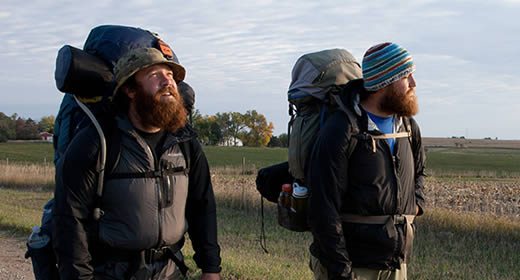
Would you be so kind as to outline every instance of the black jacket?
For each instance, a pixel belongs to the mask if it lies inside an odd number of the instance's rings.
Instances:
[[[311,155],[306,181],[311,190],[309,202],[310,211],[309,218],[314,239],[310,252],[328,269],[329,279],[350,279],[351,266],[378,269],[392,269],[399,268],[401,262],[407,262],[411,253],[411,248],[404,248],[404,232],[403,225],[396,225],[398,236],[390,239],[383,225],[375,224],[358,224],[342,222],[340,215],[346,213],[367,216],[406,214],[415,215],[416,205],[420,208],[419,215],[423,213],[424,196],[423,192],[425,156],[417,123],[410,118],[413,141],[406,138],[397,138],[395,142],[395,157],[392,156],[389,144],[385,139],[376,139],[376,151],[374,152],[370,134],[376,135],[382,133],[376,130],[368,131],[373,124],[364,111],[358,107],[357,90],[363,90],[356,87],[349,95],[343,96],[343,100],[355,113],[360,131],[356,146],[349,159],[347,151],[352,134],[346,113],[339,111],[331,115],[320,132]],[[397,132],[407,131],[401,118],[396,118],[396,126],[401,122]]]
[[[98,265],[100,257],[109,253],[102,250],[114,251],[121,248],[130,253],[144,249],[173,245],[168,243],[177,241],[179,228],[174,230],[166,224],[184,219],[168,213],[166,198],[157,195],[160,201],[149,201],[156,196],[151,195],[146,199],[130,201],[132,194],[125,194],[125,189],[142,192],[146,197],[147,192],[164,194],[164,190],[159,190],[156,179],[133,179],[119,180],[119,186],[112,181],[106,182],[101,206],[106,212],[100,221],[94,221],[92,217],[93,209],[100,199],[96,196],[97,178],[96,168],[99,150],[99,138],[94,128],[90,126],[82,131],[74,138],[57,168],[56,175],[55,205],[53,223],[53,245],[58,258],[60,274],[63,279],[92,279],[94,266]],[[185,211],[185,218],[188,225],[188,232],[195,251],[194,260],[204,272],[219,272],[221,263],[219,246],[217,240],[216,208],[207,160],[195,135],[190,129],[184,128],[174,134],[168,133],[164,142],[162,158],[167,157],[170,164],[172,156],[179,154],[179,143],[188,141],[190,164],[187,178],[178,177],[172,178],[175,195],[175,185],[184,182],[188,184]],[[150,172],[150,149],[137,133],[128,127],[128,120],[118,121],[118,128],[121,134],[121,147],[120,158],[115,170],[124,165]],[[128,220],[120,219],[121,213],[129,213]],[[124,234],[124,226],[132,230]],[[149,226],[151,222],[160,226]],[[107,150],[111,146],[107,142]],[[137,211],[136,206],[143,210]],[[108,170],[105,175],[111,175]],[[151,190],[144,192],[143,188]]]

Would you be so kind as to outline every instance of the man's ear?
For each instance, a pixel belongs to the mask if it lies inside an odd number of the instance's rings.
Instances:
[[[123,93],[130,99],[134,99],[136,94],[136,93],[135,89],[128,86],[127,85],[123,85],[121,88],[122,93]]]

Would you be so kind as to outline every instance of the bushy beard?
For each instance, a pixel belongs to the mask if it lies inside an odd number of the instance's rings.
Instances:
[[[176,132],[179,128],[184,127],[187,119],[187,114],[181,97],[176,89],[170,86],[163,87],[154,94],[147,93],[140,83],[137,83],[136,94],[135,98],[133,100],[136,111],[140,120],[144,125],[158,127],[170,132]],[[164,101],[161,100],[161,95],[167,91],[173,95],[173,99],[167,99]]]
[[[401,117],[411,117],[417,114],[419,110],[419,107],[417,102],[417,98],[414,93],[416,89],[412,88],[405,93],[399,92],[391,85],[380,104],[380,110],[386,113],[390,114],[394,114]]]

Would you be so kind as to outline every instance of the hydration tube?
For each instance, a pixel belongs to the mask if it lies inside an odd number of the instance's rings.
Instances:
[[[97,192],[98,197],[101,197],[103,192],[104,175],[106,160],[106,139],[99,123],[89,108],[73,94],[74,99],[89,118],[94,125],[99,135],[100,141],[100,145],[101,149],[100,154],[98,174],[98,181]],[[98,204],[98,206],[94,210],[93,215],[95,220],[99,220],[103,213]]]

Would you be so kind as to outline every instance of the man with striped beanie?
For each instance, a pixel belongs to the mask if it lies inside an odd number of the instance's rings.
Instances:
[[[412,253],[415,217],[423,214],[424,208],[425,153],[422,145],[419,127],[412,117],[419,111],[415,93],[416,82],[413,76],[415,65],[412,57],[406,49],[394,43],[382,43],[369,48],[364,55],[362,65],[363,78],[351,81],[344,86],[337,102],[345,104],[342,108],[330,116],[322,128],[313,148],[306,177],[311,193],[309,199],[309,221],[314,240],[310,247],[311,255],[311,266],[316,280],[335,279],[387,279],[400,280],[407,279],[407,267]]]

